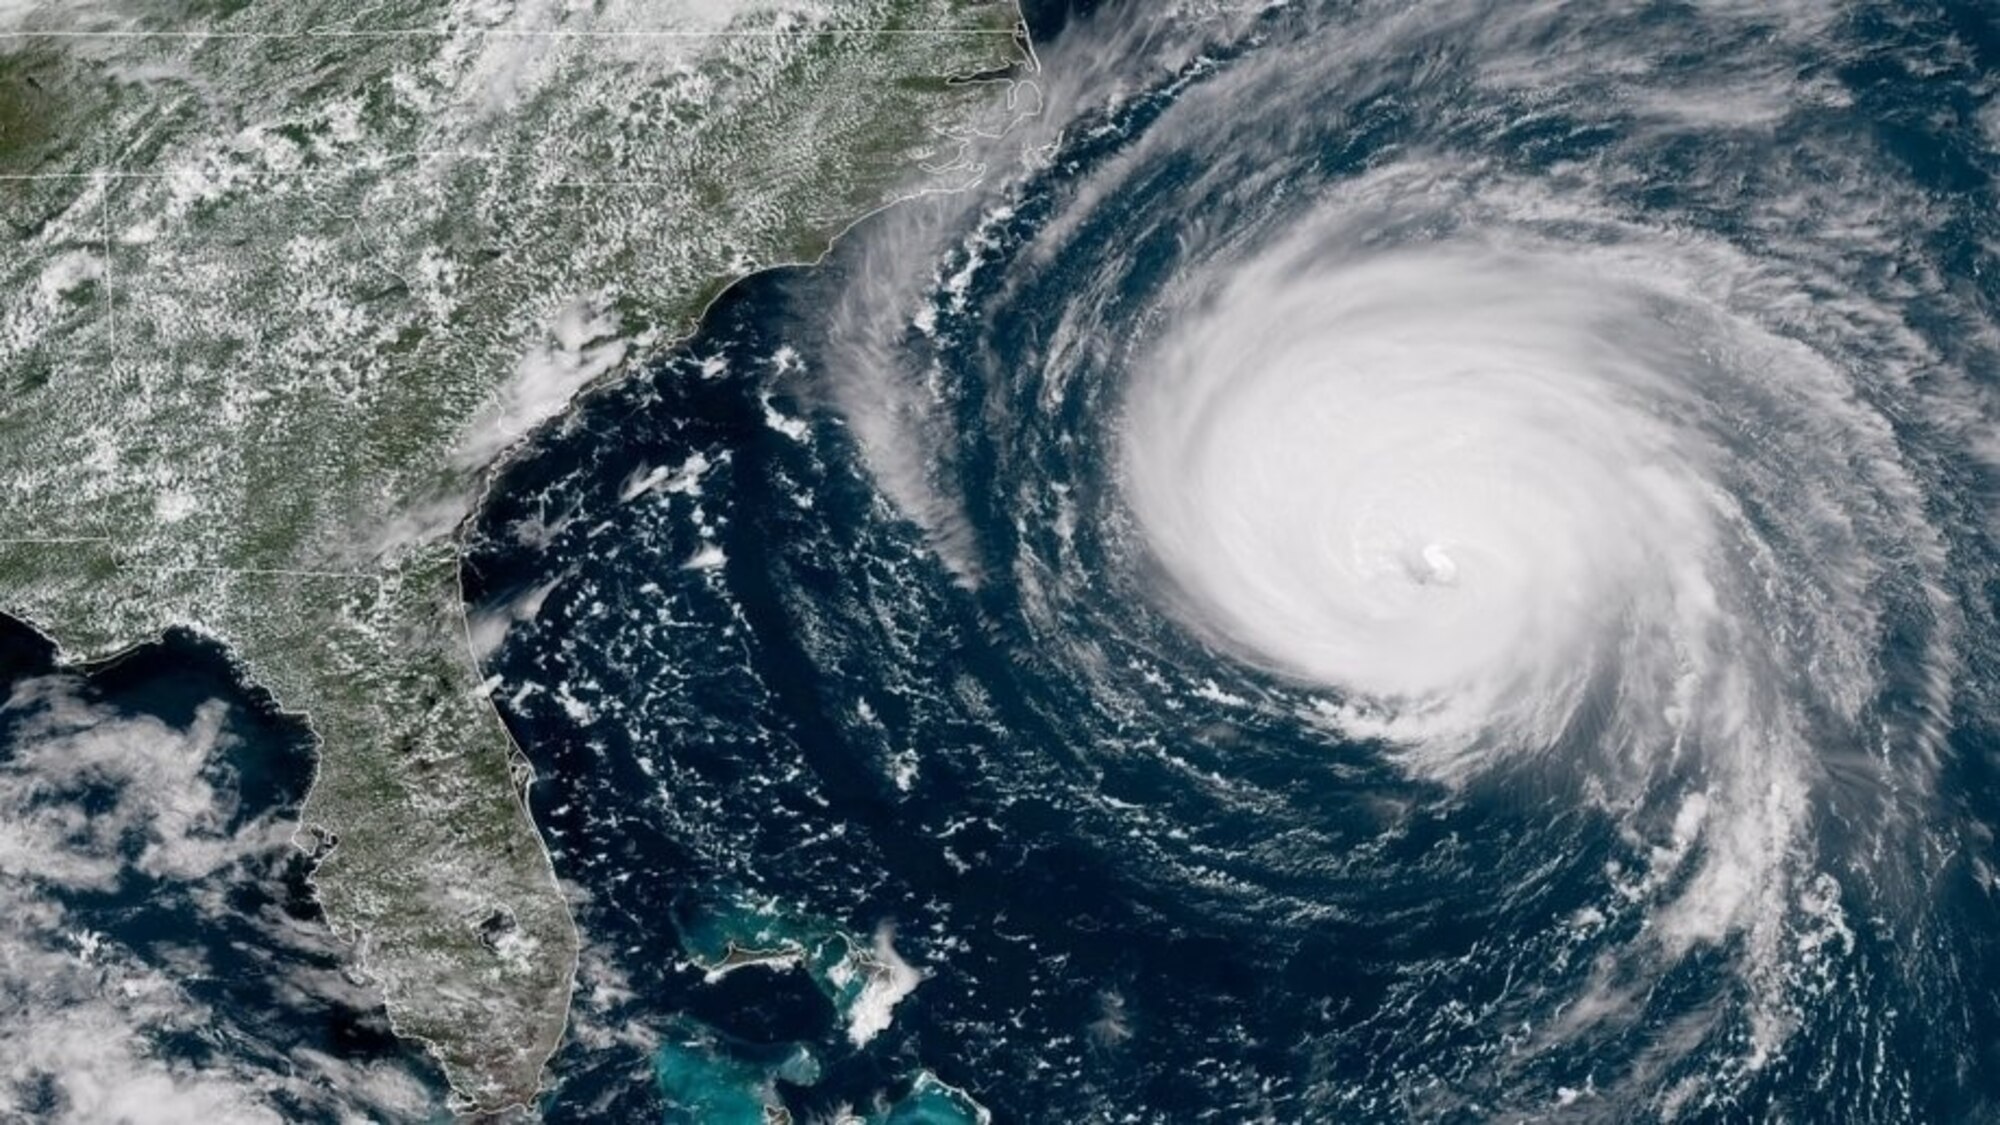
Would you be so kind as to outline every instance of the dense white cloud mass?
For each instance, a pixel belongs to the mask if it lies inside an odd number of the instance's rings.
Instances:
[[[881,485],[959,574],[988,578],[1003,558],[1040,643],[1094,686],[1107,712],[1136,727],[1151,713],[1126,699],[1112,644],[1144,610],[1096,617],[1101,599],[1157,609],[1226,665],[1197,694],[1276,725],[1302,719],[1324,733],[1330,770],[1358,743],[1443,793],[1561,793],[1604,815],[1633,858],[1603,868],[1607,895],[1573,924],[1595,934],[1615,915],[1645,919],[1531,1038],[1539,1048],[1644,1012],[1666,975],[1708,956],[1728,963],[1745,1002],[1689,1018],[1689,1044],[1743,1013],[1731,1066],[1750,1074],[1778,1056],[1857,939],[1848,918],[1859,893],[1895,900],[1911,883],[1903,856],[1957,847],[1927,808],[1984,641],[1967,622],[1993,514],[1956,490],[1995,467],[1991,390],[1970,376],[1995,355],[1992,328],[1928,254],[1951,209],[1836,125],[1856,93],[1815,66],[1841,40],[1818,10],[1711,4],[1702,13],[1703,65],[1665,64],[1689,29],[1626,5],[1391,8],[1246,5],[1227,13],[1195,2],[1075,27],[1048,49],[1047,117],[1032,127],[1067,174],[1045,178],[1036,160],[1010,185],[876,235],[835,322],[835,392]],[[1001,356],[970,403],[954,397],[952,362],[985,346]],[[1149,634],[1129,667],[1164,684],[1183,652]],[[995,508],[1011,517],[1010,536],[978,522]]]
[[[1720,245],[1687,245],[1524,187],[1415,163],[1350,184],[1312,221],[1246,259],[1228,246],[1162,305],[1158,337],[1137,355],[1118,425],[1125,496],[1178,615],[1222,648],[1324,694],[1314,716],[1344,736],[1380,740],[1412,770],[1452,785],[1513,762],[1568,761],[1610,808],[1640,807],[1694,775],[1649,870],[1633,875],[1628,893],[1660,902],[1646,943],[1672,962],[1696,945],[1743,939],[1745,974],[1764,999],[1754,1011],[1752,1062],[1787,1035],[1788,948],[1844,941],[1837,896],[1802,923],[1794,902],[1813,896],[1808,818],[1823,766],[1815,739],[1856,725],[1880,686],[1876,655],[1890,565],[1940,565],[1942,550],[1891,431],[1835,361],[1771,329],[1772,313],[1805,306],[1796,283]],[[1933,707],[1942,709],[1955,653],[1949,629],[1918,655]],[[1627,1005],[1607,977],[1575,1009],[1578,1025]],[[1900,784],[1923,786],[1933,743],[1920,736]],[[1931,590],[1937,620],[1952,620],[1944,595]]]

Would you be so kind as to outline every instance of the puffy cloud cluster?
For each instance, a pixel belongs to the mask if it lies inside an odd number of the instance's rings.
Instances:
[[[335,1058],[323,1032],[329,1013],[367,1027],[381,1002],[343,963],[344,953],[314,913],[285,910],[286,883],[299,878],[290,807],[249,808],[231,757],[271,748],[249,746],[232,734],[231,708],[221,700],[202,703],[181,727],[95,699],[84,679],[56,674],[17,682],[0,706],[0,1118],[61,1122],[274,1123],[307,1118],[342,1121],[418,1115],[436,1103],[436,1090],[393,1048],[367,1059]]]

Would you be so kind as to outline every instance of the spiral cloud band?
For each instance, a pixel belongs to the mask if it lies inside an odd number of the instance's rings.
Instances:
[[[1657,807],[1664,845],[1626,893],[1662,899],[1651,929],[1654,955],[1670,963],[1693,944],[1742,937],[1754,990],[1752,1062],[1782,1041],[1791,1022],[1778,984],[1795,901],[1812,887],[1804,833],[1827,747],[1855,744],[1881,679],[1881,616],[1898,583],[1918,602],[1929,597],[1911,561],[1937,562],[1936,539],[1885,419],[1866,405],[1857,376],[1766,323],[1770,311],[1788,309],[1787,280],[1734,254],[1587,215],[1501,184],[1443,184],[1420,166],[1366,180],[1330,211],[1260,250],[1222,249],[1156,307],[1157,338],[1137,348],[1116,423],[1123,494],[1176,615],[1222,650],[1320,694],[1317,713],[1339,736],[1378,739],[1415,770],[1453,785],[1509,763],[1558,762],[1612,807]],[[1952,654],[1946,628],[1917,653],[1934,698]],[[1440,234],[1430,207],[1441,194],[1465,222]],[[1608,978],[1577,1009],[1621,1007]],[[1863,345],[1832,337],[1850,356]]]
[[[1545,127],[1547,85],[1653,75],[1546,53],[1566,36],[1616,52],[1600,24],[1557,9],[1449,9],[1390,18],[1313,5],[1314,16],[1247,18],[1242,37],[1177,43],[1178,23],[1075,48],[1076,90],[1052,87],[1054,163],[946,220],[940,242],[891,230],[846,295],[834,368],[843,410],[883,488],[958,576],[1015,599],[1036,659],[1075,692],[1044,712],[1094,764],[1150,752],[1196,797],[1160,830],[1170,861],[1130,862],[1163,882],[1238,890],[1234,911],[1281,901],[1294,918],[1341,912],[1326,872],[1372,865],[1378,886],[1439,885],[1438,871],[1509,870],[1504,900],[1529,910],[1522,871],[1546,846],[1507,844],[1469,859],[1390,859],[1402,824],[1359,847],[1346,835],[1368,816],[1321,806],[1364,763],[1386,763],[1457,812],[1540,801],[1515,840],[1558,839],[1572,822],[1611,826],[1617,845],[1552,843],[1551,867],[1599,897],[1532,921],[1519,972],[1547,972],[1523,1058],[1617,1040],[1674,1005],[1655,990],[1708,964],[1707,1003],[1650,1056],[1636,1047],[1622,1090],[1663,1112],[1694,1087],[1739,1091],[1827,1013],[1829,966],[1855,952],[1849,909],[1898,910],[1919,890],[1897,857],[1949,852],[1931,806],[1973,637],[1959,569],[1985,549],[1963,485],[1985,453],[1983,391],[1958,370],[1988,337],[1927,272],[1912,230],[1937,221],[1925,198],[1848,153],[1839,96],[1775,71],[1738,69],[1780,115],[1820,105],[1831,120],[1791,166],[1718,172],[1758,124],[1684,87],[1566,95]],[[1248,809],[1289,842],[1270,856],[1180,844]],[[1761,60],[1773,28],[1720,20],[1721,53]],[[1153,92],[1063,119],[1059,113],[1146,73]],[[1274,762],[1296,750],[1323,771],[1267,789]],[[1713,1068],[1699,1084],[1670,1082],[1643,1058]],[[1138,55],[1158,69],[1097,74],[1100,59]],[[1595,949],[1580,980],[1563,976],[1569,949]],[[1113,804],[1131,838],[1159,821]],[[1690,136],[1715,144],[1713,163],[1687,163]],[[1808,39],[1827,30],[1807,20],[1781,30]],[[1465,101],[1475,86],[1505,111]]]
[[[1618,326],[1645,314],[1635,299],[1552,262],[1429,251],[1398,251],[1334,270],[1288,260],[1252,266],[1169,336],[1131,392],[1127,465],[1132,501],[1161,560],[1200,621],[1274,668],[1354,692],[1389,709],[1395,728],[1420,737],[1464,736],[1499,722],[1511,736],[1548,742],[1588,685],[1593,649],[1620,630],[1650,630],[1667,664],[1691,664],[1716,611],[1708,576],[1716,512],[1701,490],[1698,440],[1675,434],[1645,403],[1672,394],[1670,356],[1645,354]]]

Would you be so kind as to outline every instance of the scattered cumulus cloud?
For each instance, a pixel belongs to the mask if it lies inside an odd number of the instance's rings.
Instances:
[[[316,1029],[328,1009],[377,1010],[379,998],[346,969],[331,933],[274,905],[244,907],[243,887],[279,883],[295,858],[289,808],[248,809],[229,754],[239,748],[223,701],[204,702],[183,727],[119,710],[88,697],[75,677],[49,676],[18,682],[0,705],[0,1119],[59,1122],[230,1125],[298,1120],[301,1115],[343,1121],[422,1116],[436,1097],[403,1062],[342,1060],[308,1042],[288,1043],[275,1025],[297,1016]],[[248,971],[268,991],[240,1008],[243,991],[214,983]]]

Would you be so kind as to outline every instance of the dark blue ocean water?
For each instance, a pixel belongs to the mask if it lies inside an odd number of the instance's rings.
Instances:
[[[309,731],[249,685],[216,643],[181,631],[84,670],[57,665],[52,647],[24,625],[0,619],[0,807],[5,807],[7,855],[0,863],[0,960],[9,970],[0,987],[0,1103],[8,1120],[351,1120],[356,1112],[419,1121],[443,1118],[443,1079],[420,1051],[393,1036],[379,997],[359,982],[343,947],[333,940],[307,883],[312,859],[289,839],[314,769]]]
[[[1922,196],[1926,215],[1855,251],[1850,299],[1876,302],[1938,348],[1938,374],[1993,386],[1993,351],[1966,331],[1999,309],[1991,106],[2000,77],[2000,22],[1978,5],[1857,9],[1803,44],[1684,5],[1634,5],[1508,48],[1551,63],[1632,45],[1667,87],[1694,94],[1755,62],[1832,92],[1766,127],[1696,125],[1653,133],[1613,80],[1586,63],[1504,98],[1476,86],[1479,16],[1410,34],[1366,67],[1290,76],[1318,93],[1267,111],[1246,79],[1229,136],[1172,132],[1177,103],[1225,90],[1265,54],[1360,35],[1391,12],[1299,3],[1066,109],[1077,116],[1040,165],[948,240],[879,362],[911,373],[912,458],[925,483],[956,506],[950,538],[891,499],[839,382],[853,362],[855,316],[899,242],[891,215],[853,232],[822,266],[760,274],[718,300],[695,337],[644,377],[591,398],[501,479],[465,574],[473,606],[518,621],[491,663],[503,711],[541,774],[533,798],[589,942],[574,1039],[560,1057],[551,1120],[755,1120],[769,1104],[809,1120],[844,1106],[895,1121],[895,1108],[921,1074],[960,1088],[998,1121],[1475,1121],[1496,1119],[1981,1120],[2000,1112],[2000,977],[1991,868],[1995,749],[1992,544],[1983,513],[1994,482],[1913,419],[1904,437],[1949,537],[1970,639],[1923,827],[1889,838],[1862,823],[1881,790],[1823,781],[1800,862],[1826,874],[1845,921],[1818,936],[1786,920],[1784,1045],[1748,1065],[1760,981],[1746,976],[1747,933],[1663,963],[1638,956],[1655,915],[1607,893],[1607,874],[1649,862],[1637,820],[1608,813],[1563,755],[1531,755],[1451,787],[1411,775],[1382,746],[1338,739],[1282,706],[1292,687],[1210,648],[1175,622],[1119,540],[1104,423],[1122,390],[1130,328],[1191,263],[1188,242],[1234,229],[1251,242],[1327,193],[1419,153],[1530,180],[1594,171],[1593,197],[1668,230],[1758,253],[1773,238],[1759,204],[1851,165]],[[856,1043],[852,990],[826,968],[879,939],[923,976],[883,1029]],[[1885,583],[1895,631],[1881,640],[1881,715],[1894,715],[1933,624]],[[1605,980],[1631,1011],[1561,1038],[1541,1035]],[[730,946],[801,951],[806,966],[709,971]],[[1142,13],[1111,6],[1094,14],[1105,48],[1146,52],[1159,41],[1101,33]],[[1076,187],[1123,163],[1117,194],[1079,207]],[[1058,18],[1043,19],[1044,57],[1067,65]],[[1054,348],[1074,349],[1059,387],[1044,377]],[[1893,297],[1898,272],[1942,279]],[[1081,304],[1099,335],[1072,335]],[[1071,221],[1054,257],[1037,246]]]

